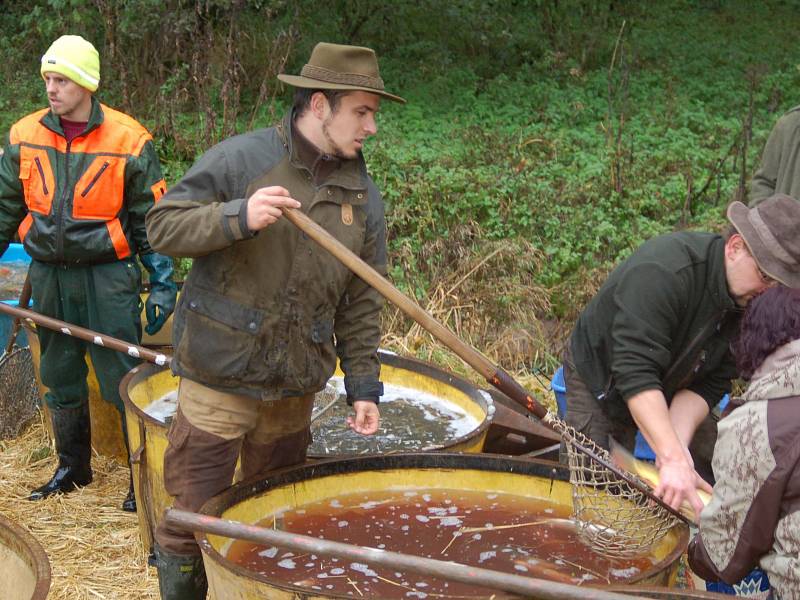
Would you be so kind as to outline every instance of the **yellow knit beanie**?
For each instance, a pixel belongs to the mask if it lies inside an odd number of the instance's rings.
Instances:
[[[53,42],[41,59],[41,73],[43,77],[46,72],[58,73],[92,92],[96,91],[99,85],[100,69],[99,54],[93,45],[82,37],[75,35],[64,35]]]

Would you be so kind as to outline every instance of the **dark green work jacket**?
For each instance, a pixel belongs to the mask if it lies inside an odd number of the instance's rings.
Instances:
[[[165,185],[151,136],[145,128],[131,117],[105,106],[92,97],[92,109],[85,131],[67,143],[59,118],[46,108],[23,118],[12,126],[4,153],[0,158],[0,255],[17,231],[28,254],[38,261],[75,265],[104,263],[150,253],[145,227],[145,214],[164,193]]]
[[[774,194],[782,193],[800,200],[800,107],[795,107],[789,111],[778,120],[771,132],[765,146],[759,168],[755,173],[752,180],[749,200],[752,207]]]
[[[737,375],[729,344],[737,332],[741,312],[728,292],[724,261],[724,239],[719,235],[695,232],[681,232],[660,236],[645,243],[630,257],[616,268],[580,316],[570,339],[570,347],[577,372],[610,415],[631,419],[624,402],[641,391],[661,389],[669,402],[676,391],[686,389],[696,392],[712,407],[731,389],[731,381]]]

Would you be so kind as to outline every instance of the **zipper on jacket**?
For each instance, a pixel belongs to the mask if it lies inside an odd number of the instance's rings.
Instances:
[[[731,312],[729,309],[723,309],[717,316],[708,321],[668,369],[662,381],[665,391],[672,382],[670,380],[675,378],[678,369],[696,350],[701,345],[709,338],[709,334],[713,329],[720,330],[722,324]],[[687,378],[696,375],[705,362],[706,358],[706,351],[703,349],[700,356],[700,362],[689,367],[689,372],[683,376],[681,380],[675,382],[676,388],[673,392],[678,391],[678,387],[686,382]]]
[[[42,183],[43,191],[46,196],[50,194],[49,193],[46,183],[46,180],[43,169],[39,158],[38,156],[34,158],[37,168],[39,172]]]
[[[106,161],[99,170],[89,183],[85,189],[81,192],[81,197],[85,197],[91,189],[96,183],[108,167],[110,163]]]
[[[63,218],[64,206],[67,202],[70,188],[69,181],[69,163],[71,147],[71,140],[66,144],[65,157],[65,185],[63,189],[62,200],[57,206],[56,217],[57,232],[56,233],[56,260],[63,260],[64,232],[64,225]]]

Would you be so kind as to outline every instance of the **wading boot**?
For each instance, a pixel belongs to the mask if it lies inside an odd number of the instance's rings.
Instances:
[[[180,555],[167,552],[157,545],[154,550],[158,575],[161,600],[205,600],[208,586],[205,572],[201,555]]]
[[[126,417],[124,413],[121,414],[123,439],[125,443],[126,450],[126,454],[128,458],[129,472],[129,488],[126,496],[121,505],[121,510],[127,512],[137,512],[137,504],[134,492],[133,477],[133,471],[131,463],[130,448],[128,440],[128,435]]]
[[[132,471],[129,485],[129,489],[126,496],[121,505],[121,509],[126,512],[137,512],[137,504],[134,492],[132,477]]]
[[[54,494],[71,492],[75,489],[89,484],[92,480],[92,473],[90,464],[91,456],[91,435],[88,403],[78,408],[60,409],[50,407],[56,449],[59,459],[58,467],[50,480],[42,486],[32,491],[28,500],[40,500]]]

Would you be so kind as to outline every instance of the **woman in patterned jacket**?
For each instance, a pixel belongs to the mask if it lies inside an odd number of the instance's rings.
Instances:
[[[758,564],[769,576],[773,600],[800,600],[800,290],[781,287],[770,288],[751,302],[742,321],[741,332],[734,349],[739,372],[750,383],[742,399],[744,403],[721,421],[713,461],[716,483],[711,501],[700,515],[699,531],[689,548],[690,565],[696,573],[708,581],[737,582]]]

